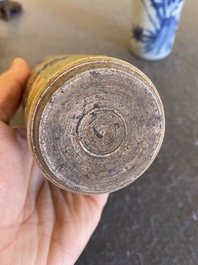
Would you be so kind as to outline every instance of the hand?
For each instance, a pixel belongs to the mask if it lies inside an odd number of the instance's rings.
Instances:
[[[60,189],[48,181],[42,174],[35,164],[30,154],[27,143],[25,128],[12,128],[8,125],[21,102],[24,87],[30,72],[26,62],[21,59],[15,59],[8,71],[0,76],[0,265],[57,265],[62,264],[67,265],[74,264],[83,250],[96,227],[100,219],[103,208],[107,201],[108,195],[80,195],[67,192]]]

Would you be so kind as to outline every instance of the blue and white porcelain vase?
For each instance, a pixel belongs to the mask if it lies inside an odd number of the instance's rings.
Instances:
[[[154,60],[163,59],[171,53],[175,38],[175,36],[183,6],[185,0],[132,0],[132,35],[130,41],[131,51],[136,55],[142,58],[149,60]]]

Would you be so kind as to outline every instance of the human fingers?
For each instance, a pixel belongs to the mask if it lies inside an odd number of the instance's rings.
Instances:
[[[101,209],[106,205],[109,195],[110,194],[99,194],[95,195],[85,195],[87,196],[92,200],[93,200],[99,209]]]
[[[9,123],[13,117],[15,113],[21,102],[22,97],[23,93],[23,90],[29,76],[30,72],[29,68],[27,64],[24,60],[20,58],[16,58],[12,63],[9,70],[1,75],[0,76],[0,121],[2,121],[6,123]]]

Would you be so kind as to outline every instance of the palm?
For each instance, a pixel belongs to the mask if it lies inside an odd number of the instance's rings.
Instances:
[[[16,128],[12,129],[4,123],[0,121],[0,138],[1,142],[0,155],[0,264],[49,264],[74,264],[83,249],[96,226],[100,218],[101,213],[107,199],[107,195],[88,196],[78,195],[63,191],[52,184],[43,176],[33,161],[28,148],[25,129]]]

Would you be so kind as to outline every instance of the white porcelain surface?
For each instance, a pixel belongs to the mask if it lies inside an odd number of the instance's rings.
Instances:
[[[152,60],[156,60],[161,59],[167,56],[171,53],[172,48],[182,9],[185,0],[132,0],[132,34],[130,42],[131,50],[134,54],[145,59]]]

